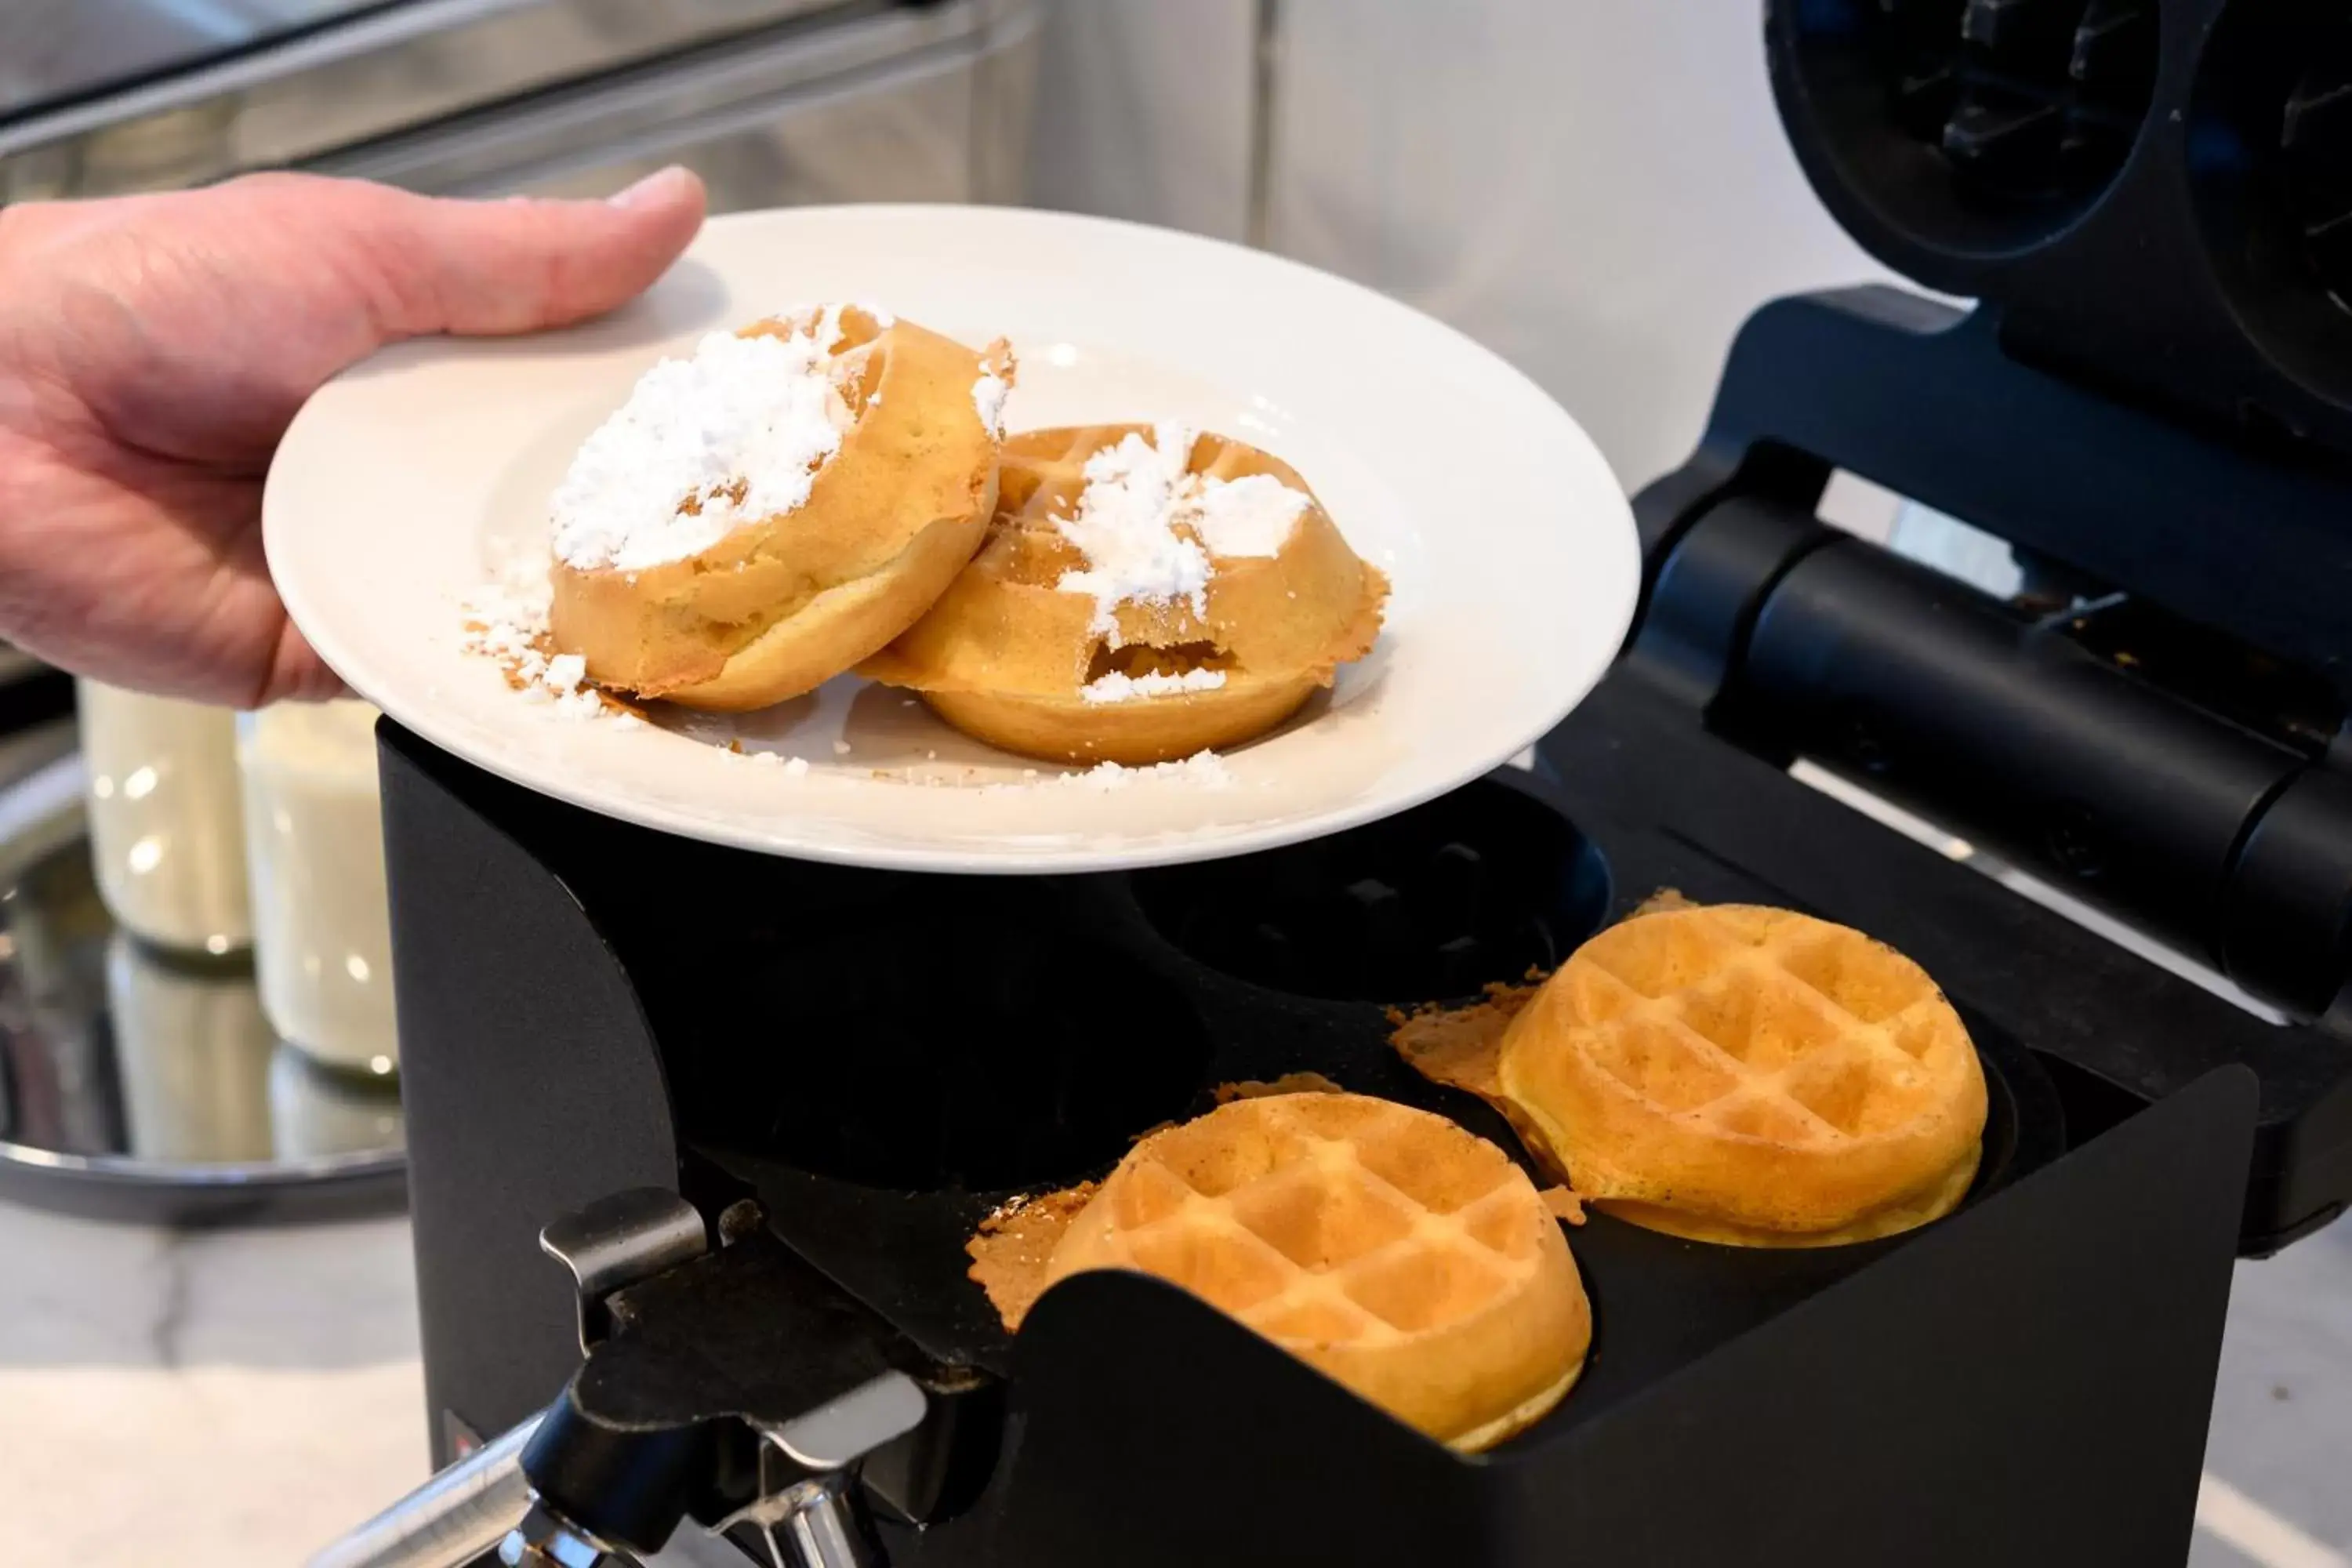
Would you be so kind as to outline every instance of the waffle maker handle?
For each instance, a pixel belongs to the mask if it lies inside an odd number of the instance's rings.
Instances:
[[[520,1468],[520,1456],[541,1418],[537,1414],[440,1471],[404,1499],[310,1558],[309,1568],[459,1568],[498,1546],[527,1514],[532,1501]]]
[[[644,1188],[614,1194],[544,1228],[541,1247],[571,1270],[578,1285],[583,1364],[553,1404],[438,1473],[404,1499],[310,1558],[310,1568],[462,1568],[492,1549],[510,1567],[633,1568],[656,1554],[689,1517],[715,1535],[743,1528],[761,1538],[775,1568],[872,1568],[880,1562],[862,1517],[852,1468],[870,1456],[896,1456],[889,1475],[968,1472],[971,1455],[940,1457],[941,1442],[967,1448],[990,1424],[957,1417],[979,1386],[965,1370],[931,1366],[871,1313],[834,1287],[769,1233],[755,1205],[738,1204],[719,1217],[720,1248],[710,1250],[701,1213],[668,1191]],[[888,1499],[909,1517],[923,1518],[942,1504],[938,1494]]]

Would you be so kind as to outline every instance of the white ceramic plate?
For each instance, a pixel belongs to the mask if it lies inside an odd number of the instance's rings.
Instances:
[[[1629,510],[1606,464],[1572,419],[1523,375],[1453,330],[1371,291],[1270,255],[1173,232],[1038,211],[862,206],[770,212],[715,219],[675,270],[635,307],[582,328],[515,340],[414,342],[373,357],[321,390],[296,419],[268,478],[264,523],[269,566],[299,629],[351,686],[423,738],[499,775],[593,810],[661,829],[766,852],[853,864],[955,871],[1060,872],[1202,859],[1305,839],[1403,810],[1497,766],[1553,726],[1595,683],[1616,652],[1636,600],[1639,557]],[[681,715],[651,728],[570,720],[511,689],[491,662],[463,648],[461,605],[505,553],[544,551],[545,503],[575,447],[659,356],[793,303],[864,299],[972,343],[1008,335],[1022,362],[1010,426],[1168,417],[1240,437],[1288,459],[1307,479],[1360,554],[1384,566],[1395,584],[1381,644],[1297,721],[1223,758],[1222,784],[1187,774],[1080,778],[967,742],[899,693],[844,678],[809,698],[730,721]],[[729,738],[806,765],[766,765],[723,749]]]

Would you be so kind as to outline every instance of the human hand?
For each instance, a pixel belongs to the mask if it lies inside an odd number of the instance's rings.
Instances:
[[[640,293],[673,262],[701,224],[705,193],[691,174],[671,169],[606,202],[433,200],[368,184],[288,174],[253,176],[202,191],[0,208],[0,636],[52,664],[114,684],[238,708],[339,692],[341,685],[289,623],[266,571],[258,521],[263,482],[275,447],[305,398],[331,376],[388,342],[430,333],[502,334],[555,326],[604,312]]]

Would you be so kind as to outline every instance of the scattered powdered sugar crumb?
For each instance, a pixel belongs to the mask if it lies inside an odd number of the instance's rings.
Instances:
[[[852,744],[845,740],[835,740],[832,744],[832,748],[835,755],[849,755],[852,750]]]
[[[634,723],[638,721],[587,681],[584,658],[577,655],[550,655],[546,650],[550,590],[543,572],[516,563],[479,587],[463,604],[464,647],[494,661],[528,700],[548,705],[561,717],[575,720],[597,719],[608,713]]]
[[[640,379],[625,403],[583,445],[551,499],[553,538],[557,557],[576,569],[632,571],[688,558],[714,545],[740,524],[796,510],[807,500],[815,473],[836,450],[854,417],[835,381],[832,350],[841,338],[839,306],[793,318],[789,336],[708,333],[688,359],[665,359]]]
[[[1140,767],[1127,767],[1108,761],[1082,773],[1062,774],[1058,782],[1065,785],[1100,791],[1118,790],[1143,779],[1167,779],[1213,789],[1230,788],[1235,782],[1218,753],[1205,751],[1184,759]]]
[[[976,380],[971,390],[972,400],[982,424],[991,436],[1001,440],[1004,435],[1003,409],[1011,387],[1009,383],[992,371],[987,371]]]
[[[1034,768],[1024,768],[1018,781],[988,778],[971,767],[961,768],[950,777],[942,770],[875,770],[871,775],[878,781],[931,787],[962,785],[975,788],[981,795],[1031,795],[1039,790],[1076,790],[1097,794],[1124,789],[1139,781],[1164,780],[1192,787],[1220,790],[1234,788],[1237,782],[1217,752],[1205,751],[1184,759],[1135,768],[1108,762],[1075,771],[1044,773]]]
[[[551,588],[545,573],[522,561],[506,564],[466,598],[461,606],[467,630],[466,644],[471,649],[508,662],[536,661],[530,674],[534,679],[544,673],[547,658],[541,647],[547,629],[551,601]]]
[[[566,718],[592,719],[600,716],[604,709],[604,700],[597,689],[586,683],[584,657],[567,653],[549,658],[540,684],[551,695],[557,712]]]
[[[1135,678],[1118,671],[1108,672],[1081,688],[1081,697],[1090,704],[1108,703],[1219,689],[1226,683],[1225,671],[1204,668],[1197,668],[1178,673],[1151,672]]]
[[[810,764],[805,758],[798,756],[787,757],[776,752],[732,750],[729,753],[741,758],[752,763],[775,769],[788,777],[804,777],[810,773]]]
[[[1090,629],[1119,647],[1116,608],[1130,602],[1160,606],[1188,601],[1196,615],[1206,616],[1205,590],[1213,570],[1212,558],[1271,557],[1280,552],[1311,499],[1270,475],[1252,475],[1230,481],[1192,475],[1187,467],[1198,433],[1185,426],[1165,423],[1155,427],[1150,441],[1134,431],[1088,458],[1076,516],[1053,518],[1055,529],[1085,555],[1085,568],[1065,573],[1055,585],[1060,591],[1090,595],[1097,603]]]

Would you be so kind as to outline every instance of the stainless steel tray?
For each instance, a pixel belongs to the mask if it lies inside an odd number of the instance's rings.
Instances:
[[[396,1083],[331,1072],[277,1038],[262,1014],[249,958],[174,954],[148,946],[116,926],[97,894],[82,810],[83,771],[69,723],[9,742],[1,759],[0,879],[0,1198],[95,1216],[185,1224],[247,1223],[342,1216],[399,1209],[405,1198],[404,1136]]]

